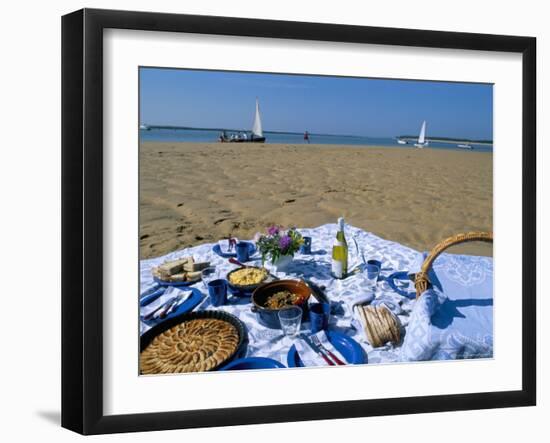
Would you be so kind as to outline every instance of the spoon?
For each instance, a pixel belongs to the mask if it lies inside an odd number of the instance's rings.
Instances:
[[[245,267],[247,266],[236,259],[234,258],[229,258],[228,261],[233,264],[243,267]]]

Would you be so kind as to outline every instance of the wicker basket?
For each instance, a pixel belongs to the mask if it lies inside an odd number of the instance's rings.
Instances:
[[[474,241],[493,242],[493,236],[492,232],[469,232],[455,235],[442,241],[433,248],[423,263],[420,271],[415,276],[416,299],[418,299],[422,293],[428,289],[431,285],[428,276],[429,271],[434,261],[443,251],[452,246],[457,244]]]

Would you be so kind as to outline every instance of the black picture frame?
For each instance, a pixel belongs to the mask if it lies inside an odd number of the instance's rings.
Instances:
[[[83,434],[93,434],[295,421],[523,406],[536,405],[536,59],[536,38],[525,37],[371,27],[173,14],[83,9],[64,16],[62,20],[62,426]],[[522,118],[523,198],[522,268],[523,274],[521,303],[522,315],[522,389],[515,391],[478,393],[267,406],[106,416],[103,411],[102,271],[103,261],[103,172],[102,121],[103,31],[109,28],[308,40],[509,52],[522,54],[523,76]]]

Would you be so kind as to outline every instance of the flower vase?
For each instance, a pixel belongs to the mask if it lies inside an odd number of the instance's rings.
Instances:
[[[286,272],[287,269],[291,263],[293,259],[293,255],[280,255],[276,261],[272,262],[272,265],[276,273],[277,272]]]

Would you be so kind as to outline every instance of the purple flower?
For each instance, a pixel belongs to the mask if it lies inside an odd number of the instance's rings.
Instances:
[[[292,241],[291,237],[287,235],[285,235],[281,237],[279,241],[279,246],[281,250],[283,252],[287,250],[287,249],[290,245]]]
[[[270,227],[269,226],[268,231],[267,229],[268,235],[273,236],[278,234],[279,232],[279,227],[274,225]]]

